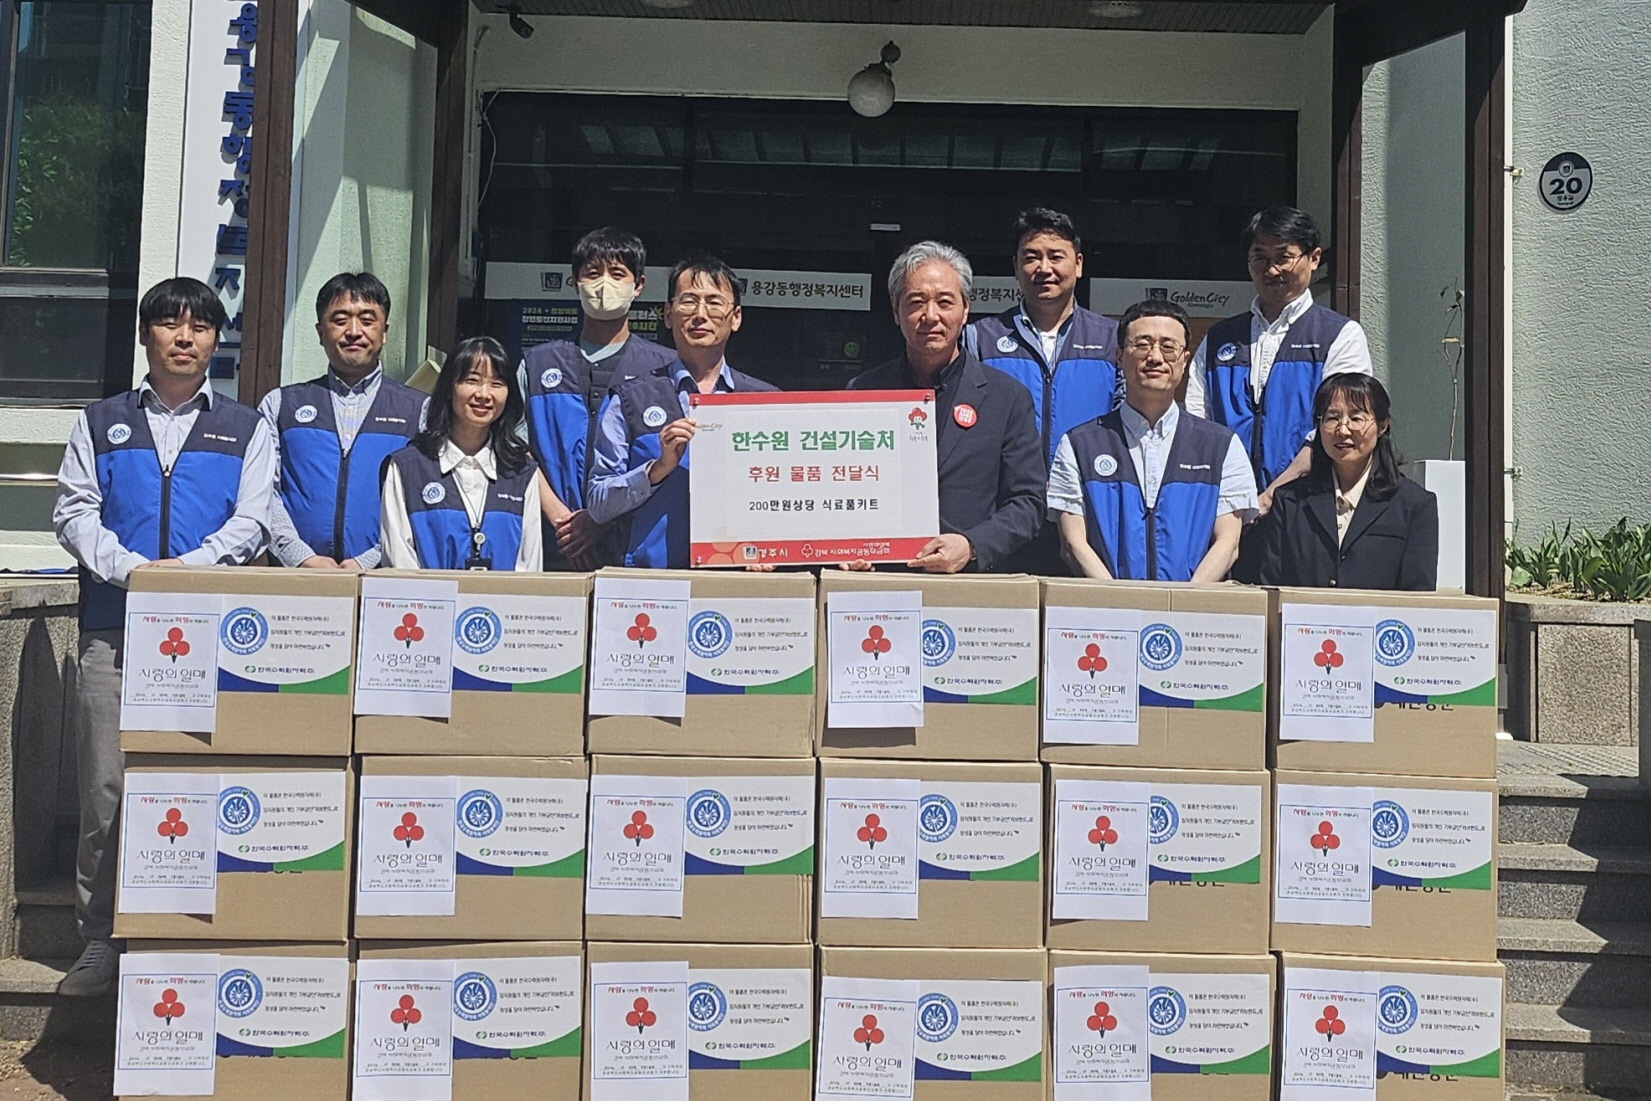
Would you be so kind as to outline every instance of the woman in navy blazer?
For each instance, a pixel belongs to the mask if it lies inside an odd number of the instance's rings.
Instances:
[[[1391,440],[1390,398],[1379,380],[1365,374],[1343,373],[1326,378],[1315,394],[1314,415],[1318,430],[1312,446],[1310,471],[1276,491],[1271,509],[1257,526],[1259,583],[1267,585],[1432,591],[1437,583],[1438,521],[1436,496],[1400,473],[1401,460]]]

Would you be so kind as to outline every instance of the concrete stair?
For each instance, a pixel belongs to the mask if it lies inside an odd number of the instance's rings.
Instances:
[[[74,922],[74,891],[72,879],[64,878],[17,891],[16,930],[19,958],[0,960],[0,1040],[41,1041],[69,1044],[104,1044],[113,1040],[115,996],[93,999],[58,997],[56,987],[84,945]]]

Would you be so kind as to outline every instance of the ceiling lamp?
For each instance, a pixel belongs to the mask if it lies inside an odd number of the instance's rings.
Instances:
[[[880,61],[869,65],[854,75],[848,83],[847,94],[848,101],[853,110],[861,116],[873,118],[883,115],[891,108],[895,100],[895,88],[890,67],[900,59],[901,51],[894,42],[890,41],[882,48]]]

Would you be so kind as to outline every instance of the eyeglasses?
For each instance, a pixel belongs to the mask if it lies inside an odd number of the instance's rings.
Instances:
[[[1167,361],[1175,359],[1184,353],[1187,346],[1182,342],[1173,338],[1156,339],[1148,337],[1139,337],[1128,342],[1127,347],[1134,354],[1141,357],[1149,356],[1156,347]]]
[[[1322,429],[1332,430],[1344,425],[1356,432],[1361,432],[1367,429],[1375,423],[1375,419],[1367,412],[1360,411],[1349,414],[1333,414],[1327,413],[1319,418],[1319,424]]]
[[[1294,267],[1296,263],[1303,259],[1306,254],[1299,252],[1290,254],[1271,256],[1255,254],[1248,257],[1248,265],[1252,270],[1261,271],[1276,268],[1282,271],[1287,271]]]
[[[694,315],[702,306],[711,320],[719,320],[728,316],[734,307],[730,300],[719,297],[704,297],[694,294],[682,294],[675,297],[671,302],[672,309],[680,316],[687,317]]]

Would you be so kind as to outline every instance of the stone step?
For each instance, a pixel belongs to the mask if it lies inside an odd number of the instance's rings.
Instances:
[[[1651,924],[1635,922],[1593,922],[1585,924],[1565,920],[1501,917],[1498,923],[1498,955],[1507,968],[1507,1000],[1517,1003],[1626,1008],[1651,1006]]]
[[[18,954],[26,959],[75,958],[84,946],[76,925],[74,913],[75,890],[72,879],[60,879],[41,885],[18,889],[16,918]]]
[[[1651,844],[1651,802],[1636,776],[1607,776],[1506,774],[1500,777],[1499,820],[1501,841],[1513,843],[1602,844],[1622,846]]]
[[[1498,846],[1499,884],[1499,914],[1509,917],[1558,919],[1592,924],[1596,922],[1631,922],[1643,919],[1651,910],[1651,851],[1642,848],[1594,845],[1578,847],[1563,844],[1504,843]]]
[[[1560,1090],[1590,1089],[1612,1098],[1631,1099],[1651,1096],[1651,1010],[1584,1007],[1561,1007],[1510,1002],[1505,1007],[1507,1054],[1506,1076],[1513,1096],[1515,1087],[1530,1094],[1536,1086]]]
[[[73,1044],[109,1044],[113,1039],[116,998],[113,994],[100,998],[65,998],[55,993],[58,984],[73,960],[14,959],[0,960],[0,1040]]]

